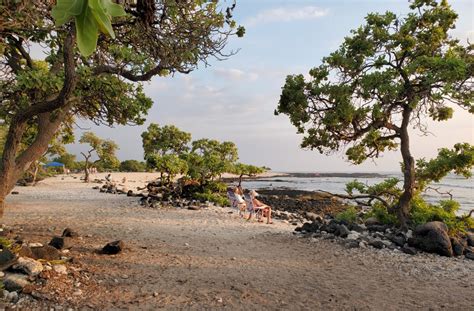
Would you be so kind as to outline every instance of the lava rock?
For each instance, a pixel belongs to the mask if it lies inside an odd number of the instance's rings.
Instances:
[[[376,232],[380,232],[384,233],[388,227],[386,226],[388,225],[367,225],[367,229],[370,231]]]
[[[52,237],[54,238],[50,241],[49,245],[55,247],[55,248],[60,250],[63,249],[67,249],[71,247],[70,239],[67,237],[63,236],[61,237]]]
[[[468,232],[470,233],[467,233],[466,237],[467,243],[469,246],[474,247],[474,233]]]
[[[202,208],[199,206],[195,205],[191,205],[190,207],[189,205],[187,209],[190,210],[199,210]]]
[[[466,252],[465,258],[472,260],[474,260],[474,253],[470,252],[468,252],[467,254]]]
[[[15,255],[8,249],[2,249],[4,250],[0,251],[0,270],[5,270],[12,266],[16,261],[17,259]]]
[[[347,248],[359,248],[360,246],[358,241],[354,240],[348,240],[346,244],[345,244]]]
[[[335,233],[338,237],[339,236],[343,238],[346,238],[349,234],[350,232],[348,228],[343,224],[342,224],[338,226],[338,228]]]
[[[405,245],[406,241],[406,239],[404,235],[402,234],[390,234],[392,235],[387,235],[387,238],[396,245],[400,247],[402,247]]]
[[[365,225],[368,226],[376,225],[380,225],[380,223],[378,219],[374,217],[370,217],[365,220]]]
[[[371,240],[367,243],[370,245],[374,247],[374,248],[381,249],[385,247],[383,246],[386,246],[384,242],[378,239],[373,239],[375,240]]]
[[[36,259],[42,259],[50,261],[53,260],[57,260],[61,259],[61,255],[59,251],[55,247],[48,245],[46,245],[42,247],[29,248],[32,254],[31,258]]]
[[[365,225],[360,225],[356,223],[351,223],[350,225],[349,223],[348,229],[352,231],[355,231],[360,233],[366,230],[367,228],[366,229]]]
[[[28,257],[19,257],[17,261],[12,267],[13,269],[18,270],[25,273],[26,274],[31,276],[35,276],[39,274],[43,271],[43,266],[40,262]]]
[[[416,255],[417,253],[417,252],[416,248],[408,246],[405,246],[401,248],[401,251],[407,254],[412,255]]]
[[[443,222],[435,221],[418,226],[413,233],[413,237],[408,240],[408,244],[421,250],[432,253],[436,253],[443,256],[452,257],[453,255],[453,251],[450,239],[448,235],[448,228]]]
[[[102,250],[102,253],[111,255],[120,253],[124,248],[125,246],[123,241],[122,240],[118,240],[116,241],[110,242],[105,245]]]
[[[305,217],[308,219],[314,221],[312,222],[318,221],[316,222],[322,223],[323,221],[323,217],[315,213],[309,212],[305,212]]]
[[[29,284],[28,277],[27,275],[15,273],[8,273],[10,274],[6,274],[5,278],[3,280],[4,288],[8,291],[12,292],[13,291],[20,291],[26,286]]]
[[[65,228],[62,234],[62,237],[68,237],[75,238],[80,236],[77,232],[70,228],[66,228],[66,230]]]
[[[464,251],[467,245],[466,241],[465,240],[453,237],[451,239],[451,243],[453,251],[453,255],[456,256],[460,256],[464,254]]]
[[[317,232],[319,229],[319,224],[316,222],[308,223],[310,222],[305,222],[302,226],[300,231],[313,232]]]

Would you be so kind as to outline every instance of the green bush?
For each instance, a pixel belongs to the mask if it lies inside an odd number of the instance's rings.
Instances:
[[[207,192],[206,190],[206,192],[196,193],[193,194],[194,199],[200,200],[202,202],[207,201],[212,202],[220,206],[229,206],[230,204],[229,200],[226,197],[216,193]]]
[[[380,204],[375,204],[369,212],[365,214],[364,218],[366,219],[371,217],[375,217],[378,221],[384,224],[388,224],[393,225],[398,223],[397,217],[394,215],[389,213],[385,207]]]
[[[217,181],[211,181],[204,185],[204,192],[219,193],[226,193],[227,187],[228,186],[224,183]]]
[[[412,201],[410,213],[410,218],[414,226],[433,221],[440,221],[446,223],[451,235],[455,235],[458,233],[464,233],[470,229],[474,228],[474,221],[471,217],[467,218],[457,217],[456,213],[459,209],[460,206],[458,202],[451,200],[442,200],[436,205],[430,204],[423,200],[420,196],[416,196]]]
[[[344,211],[339,213],[335,216],[336,220],[340,221],[344,221],[348,223],[352,223],[356,221],[357,219],[357,211],[355,207],[353,206],[351,206]]]

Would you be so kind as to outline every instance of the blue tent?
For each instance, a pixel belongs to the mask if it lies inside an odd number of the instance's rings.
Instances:
[[[62,163],[58,162],[50,162],[42,166],[45,167],[62,167],[66,166]]]

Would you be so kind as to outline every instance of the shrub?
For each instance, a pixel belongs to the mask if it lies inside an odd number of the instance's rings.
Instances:
[[[212,202],[220,206],[229,206],[230,204],[229,200],[225,197],[219,194],[209,192],[205,191],[207,192],[194,193],[193,195],[194,199],[201,200],[199,201],[203,202],[207,201]]]
[[[451,200],[442,200],[436,205],[430,204],[423,200],[420,196],[417,196],[413,199],[410,214],[411,221],[414,226],[433,221],[439,221],[444,222],[447,226],[451,235],[455,235],[459,233],[464,233],[470,229],[474,228],[474,220],[469,217],[465,218],[457,217],[456,213],[459,209],[460,206],[458,202]]]
[[[357,211],[355,207],[354,206],[350,206],[345,210],[344,211],[339,213],[335,216],[336,220],[340,221],[344,221],[348,223],[352,223],[356,221],[357,219]]]
[[[389,213],[385,207],[380,204],[374,204],[374,205],[370,211],[366,213],[364,218],[374,217],[379,221],[384,224],[388,224],[393,225],[398,223],[397,218],[395,215]]]

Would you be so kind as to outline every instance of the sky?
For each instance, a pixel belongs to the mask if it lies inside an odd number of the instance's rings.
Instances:
[[[391,172],[399,170],[400,152],[388,152],[378,159],[355,166],[346,161],[342,152],[327,156],[314,151],[302,150],[300,146],[302,136],[298,135],[286,115],[274,116],[285,77],[291,74],[306,74],[312,68],[320,65],[321,59],[336,50],[351,30],[363,24],[366,13],[391,11],[400,14],[408,13],[408,1],[400,0],[285,0],[238,0],[234,15],[236,21],[247,29],[244,38],[231,38],[226,50],[239,52],[225,61],[210,60],[210,67],[201,66],[190,74],[164,78],[157,77],[145,84],[145,92],[155,103],[149,112],[146,123],[142,126],[132,126],[98,127],[86,121],[79,121],[80,129],[75,130],[77,139],[85,131],[92,130],[100,137],[114,140],[119,146],[118,156],[120,160],[131,159],[143,160],[143,149],[140,135],[150,123],[157,123],[161,125],[172,124],[183,130],[191,133],[193,139],[207,138],[235,142],[239,150],[239,160],[244,163],[270,167],[275,171],[334,172]],[[427,122],[430,134],[424,137],[418,132],[411,130],[412,152],[415,158],[435,156],[439,148],[452,146],[457,142],[468,142],[474,145],[474,118],[465,111],[456,110],[454,118],[447,122]],[[451,35],[465,41],[469,38],[474,42],[474,1],[466,0],[449,1],[460,17]],[[77,144],[68,146],[69,151],[78,155],[87,146]]]

